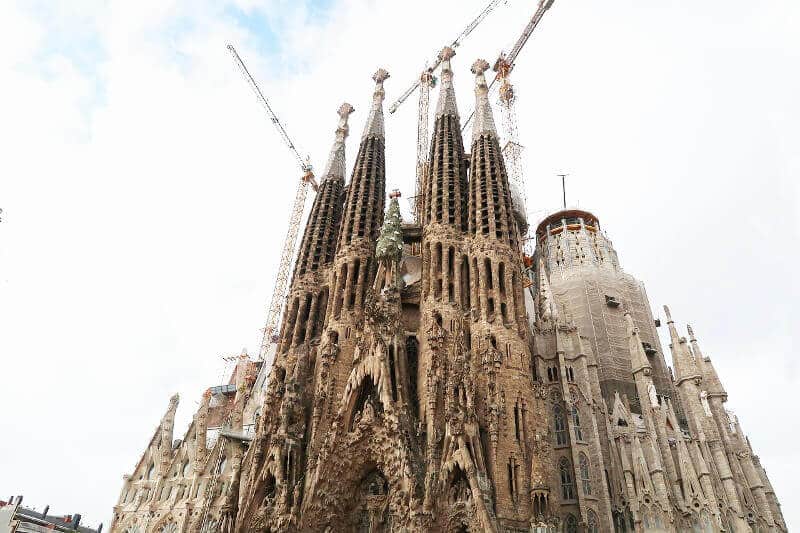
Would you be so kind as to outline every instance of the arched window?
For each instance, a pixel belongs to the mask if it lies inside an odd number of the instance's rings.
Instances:
[[[553,410],[554,422],[555,429],[556,445],[567,445],[567,428],[563,412],[560,406],[556,405]]]
[[[579,456],[579,467],[582,485],[583,495],[591,495],[591,485],[589,463],[587,456],[583,452]]]
[[[564,533],[578,533],[578,525],[577,520],[575,516],[570,513],[566,518],[564,524]]]
[[[559,469],[562,492],[562,500],[572,500],[576,499],[571,468],[569,463],[566,458],[561,458],[559,465]]]
[[[595,512],[590,509],[587,513],[587,533],[600,533],[598,518]]]
[[[616,509],[613,513],[613,517],[614,529],[615,533],[627,533],[626,522],[624,513]]]
[[[580,423],[579,413],[576,406],[572,406],[571,410],[571,414],[573,426],[575,433],[576,439],[581,442],[583,439]]]

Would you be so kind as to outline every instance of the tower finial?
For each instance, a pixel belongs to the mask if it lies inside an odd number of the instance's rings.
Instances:
[[[337,112],[340,118],[336,131],[335,141],[332,147],[322,180],[330,178],[344,178],[346,170],[345,157],[345,140],[349,133],[349,127],[348,122],[349,116],[354,110],[353,106],[346,102],[338,108]]]
[[[439,97],[436,112],[436,117],[447,114],[449,115],[458,116],[455,93],[453,86],[453,73],[450,62],[450,59],[456,55],[453,48],[447,46],[442,49],[439,55],[441,62],[441,83]]]
[[[373,95],[373,100],[362,137],[362,140],[368,137],[383,138],[385,134],[384,129],[383,106],[383,101],[385,97],[385,91],[383,86],[383,82],[390,77],[389,72],[382,68],[379,68],[372,77],[376,85]]]
[[[476,101],[472,135],[473,142],[482,135],[491,135],[497,137],[497,131],[495,126],[492,112],[488,97],[488,86],[485,77],[485,73],[489,68],[489,63],[483,59],[478,59],[473,64],[471,70],[475,75],[475,89]]]
[[[669,307],[666,305],[664,305],[663,308],[665,312],[667,319],[668,323],[669,323],[673,322]]]

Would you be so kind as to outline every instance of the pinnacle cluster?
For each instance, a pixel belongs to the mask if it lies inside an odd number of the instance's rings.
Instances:
[[[124,483],[114,514],[111,532],[468,532],[786,531],[778,500],[736,417],[724,408],[728,396],[709,357],[703,354],[691,328],[687,342],[666,309],[674,376],[667,364],[643,284],[623,270],[594,213],[568,208],[549,215],[537,228],[534,256],[526,256],[484,76],[489,64],[480,60],[473,65],[476,109],[469,149],[465,149],[453,85],[452,48],[442,52],[442,82],[420,194],[418,223],[403,224],[396,193],[392,195],[385,217],[386,185],[383,85],[390,75],[381,69],[374,75],[375,89],[349,182],[345,183],[345,143],[352,106],[343,104],[329,161],[305,227],[271,368],[241,356],[229,383],[208,389],[184,438],[172,441],[177,397],[173,398],[147,449]]]

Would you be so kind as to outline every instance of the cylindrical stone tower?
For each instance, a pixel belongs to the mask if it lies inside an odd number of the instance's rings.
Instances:
[[[623,314],[628,311],[639,331],[652,371],[653,382],[659,395],[674,398],[674,389],[657,334],[649,301],[642,283],[622,270],[612,243],[601,230],[598,218],[587,210],[565,209],[546,217],[539,225],[536,232],[538,264],[546,268],[557,309],[575,322],[581,335],[587,338],[597,361],[602,394],[608,405],[612,405],[615,391],[627,395],[633,407],[638,411],[637,394],[632,374],[626,322]]]

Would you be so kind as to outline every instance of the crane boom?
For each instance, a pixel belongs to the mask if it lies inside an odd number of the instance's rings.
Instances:
[[[303,159],[288,134],[233,45],[228,43],[227,47],[243,75],[267,113],[271,121],[276,127],[285,143],[289,147],[299,164],[303,174],[297,186],[293,205],[289,220],[288,229],[284,240],[276,279],[268,310],[266,323],[264,327],[259,357],[269,369],[272,361],[267,361],[271,345],[276,342],[274,337],[277,332],[281,317],[281,313],[287,296],[291,263],[293,258],[306,200],[309,183],[316,189],[312,168],[308,161]]]
[[[464,39],[469,36],[480,23],[502,2],[508,0],[491,0],[477,16],[469,23],[449,46],[454,49],[460,46]],[[418,77],[411,86],[409,86],[393,104],[388,109],[390,114],[393,114],[409,97],[421,84],[421,78]],[[432,72],[441,64],[441,60],[438,54],[430,64],[433,65],[425,70]]]
[[[512,70],[517,57],[539,23],[544,14],[552,5],[555,0],[540,0],[539,5],[533,16],[524,29],[522,33],[510,51],[504,59],[510,66]]]
[[[520,36],[515,43],[508,54],[501,52],[493,68],[498,73],[490,84],[490,91],[498,80],[507,78],[510,73],[514,68],[516,59],[538,25],[545,13],[552,5],[555,0],[540,0],[536,11],[523,30]],[[462,132],[466,130],[474,115],[474,108],[469,114],[462,127]]]
[[[310,166],[308,162],[308,158],[304,159],[300,154],[287,132],[258,85],[233,45],[227,43],[227,48],[232,55],[237,66],[255,94],[257,98],[266,111],[270,119],[276,127],[282,139],[292,152],[303,171],[306,172],[310,170]]]

